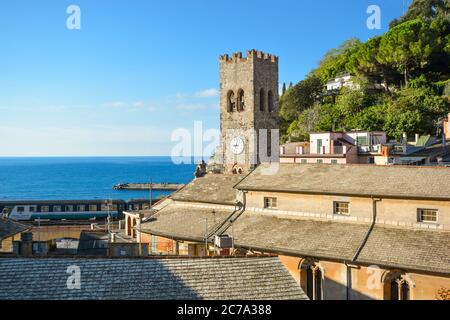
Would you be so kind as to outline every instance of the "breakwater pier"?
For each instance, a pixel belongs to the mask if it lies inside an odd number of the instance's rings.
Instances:
[[[124,184],[118,184],[113,186],[113,189],[118,190],[148,190],[153,189],[151,190],[172,191],[176,191],[184,187],[185,186],[184,184],[168,183],[151,183],[153,184],[147,183],[126,183]]]

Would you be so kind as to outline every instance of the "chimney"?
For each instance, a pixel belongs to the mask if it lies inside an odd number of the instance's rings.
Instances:
[[[406,145],[408,140],[407,133],[403,133],[403,139],[402,143],[405,145]]]

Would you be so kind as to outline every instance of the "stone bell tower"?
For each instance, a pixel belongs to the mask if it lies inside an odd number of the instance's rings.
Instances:
[[[278,106],[279,102],[278,75],[278,57],[273,55],[254,50],[249,50],[244,58],[242,53],[234,53],[231,57],[227,54],[220,57],[220,99],[221,153],[224,163],[223,169],[225,173],[245,174],[249,172],[264,160],[264,156],[272,153],[279,153],[279,143],[271,144],[271,130],[279,130]],[[267,141],[266,150],[260,150],[260,138]]]

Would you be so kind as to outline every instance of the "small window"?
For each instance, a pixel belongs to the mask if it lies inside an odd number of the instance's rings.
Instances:
[[[35,212],[35,207],[29,207],[29,211],[31,212]]]
[[[85,205],[77,205],[77,211],[80,212],[84,212],[85,210]]]
[[[331,162],[331,164],[338,164],[338,161],[336,159],[332,159]]]
[[[368,160],[368,164],[375,164],[375,158],[373,157],[369,157]]]
[[[368,141],[367,136],[360,136],[362,137],[357,137],[357,145],[360,146],[366,146],[368,145]]]
[[[438,221],[438,210],[430,209],[418,209],[418,214],[419,222],[428,223],[437,223]]]
[[[25,210],[25,208],[23,207],[18,207],[17,210],[18,213],[23,213]]]
[[[259,100],[260,106],[260,111],[263,112],[265,111],[265,94],[264,89],[261,89],[260,92],[260,102]]]
[[[317,162],[319,164],[323,164],[323,160],[322,159],[318,159]]]
[[[69,205],[65,206],[65,211],[68,212],[73,212],[74,210],[74,206],[72,205]]]
[[[236,105],[235,96],[233,91],[229,91],[227,97],[227,106],[228,112],[235,112],[236,110]]]
[[[53,206],[53,212],[61,212],[62,211],[62,207],[58,205],[59,206]]]
[[[350,215],[349,206],[350,204],[347,202],[334,202],[334,214],[337,215]]]
[[[41,208],[41,212],[49,212],[50,210],[49,206],[42,206]]]
[[[238,93],[238,104],[237,111],[242,112],[245,110],[245,97],[244,92],[241,88]]]
[[[267,209],[277,209],[277,198],[269,197],[265,197],[264,200],[264,208]]]
[[[308,164],[307,159],[302,159],[301,162],[303,164],[307,164],[307,162]]]
[[[97,205],[89,205],[89,211],[97,211]]]
[[[274,109],[274,97],[272,91],[269,91],[268,94],[268,112],[272,112],[276,111]]]

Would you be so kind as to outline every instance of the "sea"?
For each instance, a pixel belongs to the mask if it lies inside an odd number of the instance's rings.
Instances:
[[[114,185],[124,183],[145,183],[151,180],[155,183],[187,183],[191,181],[196,167],[196,159],[182,159],[187,163],[181,164],[175,164],[171,157],[55,157],[15,158],[5,157],[0,159],[0,201],[21,200],[100,200],[112,199],[117,200],[150,199],[150,192],[146,190],[133,191],[129,190],[113,190]],[[153,190],[152,195],[154,199],[171,193],[170,192]]]

